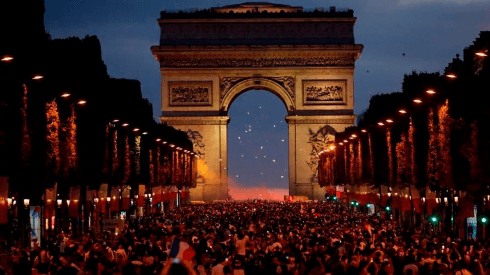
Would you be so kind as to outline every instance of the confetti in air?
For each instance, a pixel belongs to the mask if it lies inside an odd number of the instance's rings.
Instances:
[[[278,97],[269,92],[263,91],[248,91],[245,96],[239,96],[234,102],[230,109],[229,139],[227,164],[229,185],[235,183],[244,187],[235,190],[234,194],[230,186],[230,194],[234,199],[243,195],[259,197],[259,192],[253,189],[259,186],[269,191],[271,187],[279,189],[287,195],[289,190],[286,176],[284,176],[288,163],[288,147],[285,141],[288,134],[287,124],[284,123],[284,117],[288,116],[284,105]],[[262,197],[267,196],[266,192],[261,191]],[[258,101],[263,106],[258,106]],[[240,131],[245,131],[245,135]]]

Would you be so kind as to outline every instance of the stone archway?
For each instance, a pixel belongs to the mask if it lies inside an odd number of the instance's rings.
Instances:
[[[294,113],[294,103],[292,98],[286,87],[277,82],[272,79],[265,78],[261,77],[252,77],[250,78],[238,78],[238,82],[227,91],[222,97],[220,109],[222,115],[227,116],[229,108],[234,100],[240,95],[245,92],[251,90],[265,90],[270,92],[276,95],[284,104],[289,115]]]
[[[248,3],[215,8],[208,12],[180,13],[162,13],[159,22],[161,29],[160,45],[152,47],[152,51],[160,66],[161,77],[162,113],[160,121],[187,132],[194,143],[194,149],[201,156],[200,163],[205,168],[198,178],[197,187],[191,190],[191,200],[209,201],[226,198],[228,177],[228,110],[234,99],[249,90],[266,90],[275,94],[283,101],[287,110],[289,161],[289,190],[291,195],[303,195],[313,199],[324,199],[324,192],[316,179],[317,152],[333,135],[335,131],[342,131],[354,123],[354,66],[364,46],[354,43],[353,27],[356,20],[352,11],[342,12],[335,11],[310,13],[302,12],[302,7],[262,3]],[[269,11],[269,13],[253,13],[254,10]]]

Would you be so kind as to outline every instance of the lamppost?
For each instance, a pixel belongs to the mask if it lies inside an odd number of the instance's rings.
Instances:
[[[30,236],[31,230],[30,217],[30,208],[29,210],[30,199],[28,198],[24,198],[23,203],[24,209],[25,207],[26,214],[24,214],[24,217],[26,217],[26,221],[24,222],[23,229],[23,246],[24,248],[28,246],[26,245],[30,245]]]

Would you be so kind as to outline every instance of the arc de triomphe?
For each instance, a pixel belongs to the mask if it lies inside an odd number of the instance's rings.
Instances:
[[[160,45],[151,47],[153,55],[160,64],[161,78],[161,97],[162,111],[161,122],[187,132],[194,143],[194,149],[200,156],[200,166],[207,166],[198,178],[197,188],[191,188],[191,200],[209,201],[226,198],[228,189],[227,152],[228,111],[233,101],[241,94],[249,90],[267,90],[278,96],[286,106],[289,144],[289,195],[304,195],[312,199],[324,199],[324,192],[317,182],[317,155],[332,138],[335,131],[341,131],[354,124],[354,72],[355,62],[360,56],[363,46],[355,43],[353,30],[356,19],[352,10],[338,11],[333,7],[325,11],[304,12],[302,7],[265,3],[250,2],[241,4],[190,12],[167,13],[163,11],[158,21],[161,28]]]

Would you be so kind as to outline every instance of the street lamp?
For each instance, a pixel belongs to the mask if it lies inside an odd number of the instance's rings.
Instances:
[[[13,56],[7,55],[3,56],[0,60],[3,62],[9,62],[13,60],[14,59]]]
[[[391,119],[386,119],[386,122],[391,123],[393,123],[393,120]]]
[[[30,200],[28,199],[24,199],[24,205],[27,209],[29,206]]]
[[[398,112],[402,114],[406,114],[408,112],[404,109],[400,109]]]
[[[430,222],[434,225],[436,225],[439,221],[438,217],[434,215],[435,216],[432,216],[429,218]]]
[[[414,101],[413,102],[417,104],[421,104],[422,102],[422,100],[417,98],[412,100]]]
[[[37,74],[33,76],[32,79],[35,80],[40,80],[44,78],[45,77],[39,74]]]
[[[62,204],[62,200],[61,199],[57,199],[57,204],[58,208],[61,208]]]
[[[380,126],[384,126],[385,124],[382,122],[378,122],[379,127]]]
[[[9,208],[10,209],[12,205],[12,198],[7,198],[8,209]]]
[[[488,55],[486,53],[482,52],[477,52],[474,54],[480,57],[487,57]]]
[[[446,73],[446,77],[452,79],[453,79],[457,78],[456,74],[452,73],[448,73],[447,75]]]
[[[425,92],[428,94],[435,94],[436,92],[434,90],[430,89]]]
[[[83,100],[80,100],[76,103],[79,105],[84,105],[88,102],[87,101],[82,99]]]
[[[65,92],[61,94],[61,97],[66,98],[71,96],[71,94],[67,92]]]

